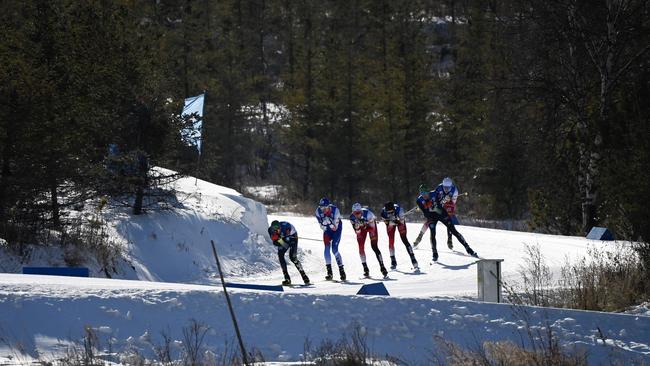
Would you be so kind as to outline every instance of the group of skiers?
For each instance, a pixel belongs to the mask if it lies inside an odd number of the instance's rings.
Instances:
[[[424,184],[420,185],[416,204],[426,221],[413,246],[418,245],[427,228],[429,229],[432,249],[432,260],[437,261],[438,257],[435,226],[439,221],[447,227],[448,235],[448,248],[453,248],[452,235],[456,237],[470,256],[477,256],[455,227],[455,213],[458,191],[451,179],[447,177],[432,191]],[[338,248],[341,239],[342,225],[340,209],[326,198],[321,198],[316,209],[315,216],[323,231],[324,255],[326,266],[326,280],[333,280],[332,263],[332,253],[339,269],[340,280],[345,282],[346,276],[342,258]],[[378,233],[377,218],[373,212],[359,203],[354,203],[349,219],[356,233],[360,256],[365,278],[370,276],[365,253],[365,241],[369,236],[372,249],[379,263],[381,274],[386,277],[388,272],[384,264],[382,255],[378,245]],[[268,230],[273,244],[278,247],[278,254],[284,277],[283,285],[291,285],[291,280],[288,272],[285,254],[289,250],[289,257],[300,273],[305,284],[309,285],[310,281],[297,257],[298,234],[295,228],[291,223],[274,220]],[[380,216],[386,226],[389,243],[391,269],[395,269],[397,265],[394,246],[395,232],[397,230],[410,258],[414,270],[418,271],[419,267],[412,247],[407,238],[406,230],[405,212],[399,204],[387,201],[382,209]]]

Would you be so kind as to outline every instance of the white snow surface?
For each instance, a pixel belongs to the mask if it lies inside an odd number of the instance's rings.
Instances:
[[[300,234],[300,258],[314,285],[310,287],[290,287],[281,292],[228,289],[244,341],[249,350],[258,349],[267,361],[282,362],[301,361],[307,337],[315,347],[323,340],[337,340],[359,328],[374,352],[395,356],[412,365],[431,364],[437,345],[433,338],[439,337],[473,349],[483,341],[512,341],[517,344],[551,331],[557,335],[563,348],[587,352],[590,364],[650,362],[650,318],[644,309],[632,314],[607,313],[475,302],[477,291],[476,259],[445,248],[446,232],[440,224],[437,231],[439,262],[430,264],[431,248],[425,239],[415,252],[421,268],[420,275],[413,272],[405,249],[398,236],[395,243],[398,266],[385,281],[380,278],[378,265],[368,242],[365,249],[372,279],[363,279],[356,240],[349,222],[344,221],[340,248],[348,277],[348,283],[325,282],[322,233],[314,217],[267,215],[264,206],[242,196],[235,191],[192,178],[186,178],[173,183],[183,197],[181,207],[136,217],[117,209],[106,213],[113,237],[125,246],[134,269],[119,272],[120,279],[99,278],[95,269],[91,278],[81,278],[0,273],[0,364],[22,364],[39,359],[52,359],[65,354],[68,344],[82,342],[85,326],[93,329],[100,343],[100,352],[111,362],[129,362],[113,355],[136,351],[150,359],[155,359],[153,348],[162,344],[162,331],[172,336],[172,355],[180,357],[184,330],[193,319],[209,327],[202,346],[216,353],[233,349],[234,332],[209,242],[215,240],[228,282],[278,285],[282,278],[275,249],[267,239],[266,226],[274,219],[290,221]],[[459,226],[459,230],[482,258],[504,259],[502,269],[505,281],[517,281],[519,267],[524,263],[525,245],[539,245],[548,263],[556,273],[563,261],[584,255],[589,247],[611,245],[578,237],[568,237]],[[356,296],[360,286],[380,281],[385,285],[391,296]],[[389,261],[385,224],[380,224],[379,243],[385,262]],[[409,222],[408,237],[413,242],[421,225]],[[301,281],[292,263],[288,262],[294,284]],[[463,248],[454,240],[455,248]]]

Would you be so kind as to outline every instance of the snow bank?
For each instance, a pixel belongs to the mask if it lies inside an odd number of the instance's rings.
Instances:
[[[131,210],[123,207],[105,208],[102,213],[102,219],[106,222],[109,239],[123,249],[124,260],[118,262],[117,273],[109,274],[114,278],[205,284],[213,283],[218,275],[210,241],[214,240],[226,275],[233,276],[262,275],[278,268],[274,247],[270,244],[266,231],[268,226],[266,208],[260,203],[244,197],[235,190],[190,177],[186,177],[167,184],[164,188],[175,190],[177,202],[173,209],[148,210],[145,215],[133,216]],[[23,265],[54,266],[65,266],[62,250],[57,248],[36,248],[31,254],[27,263],[20,263],[19,259],[4,253],[0,262],[0,270],[7,272],[20,272]],[[99,265],[90,260],[83,264],[91,269],[91,277],[106,277]],[[175,172],[162,168],[154,168],[158,173],[172,174]]]
[[[650,361],[650,348],[647,336],[650,329],[650,317],[620,314],[482,303],[471,301],[428,298],[403,298],[368,296],[313,295],[290,291],[283,294],[244,291],[232,289],[231,296],[246,347],[259,349],[268,361],[301,361],[306,337],[316,346],[327,339],[335,341],[358,330],[365,336],[372,351],[398,357],[408,364],[428,364],[438,347],[434,339],[438,337],[471,349],[485,341],[509,341],[529,344],[533,339],[544,336],[549,327],[564,348],[587,351],[590,364],[609,363],[633,364]],[[133,350],[149,358],[154,357],[154,348],[162,344],[162,332],[167,332],[174,344],[183,345],[183,330],[194,320],[208,328],[203,346],[218,354],[224,351],[224,342],[234,342],[234,332],[223,294],[218,287],[135,281],[99,279],[72,279],[63,277],[31,276],[0,274],[0,335],[15,345],[21,345],[23,360],[51,357],[68,342],[82,342],[85,327],[90,327],[97,336],[103,353]],[[0,347],[0,363],[7,359],[10,349]],[[173,348],[173,356],[180,357],[180,348]]]

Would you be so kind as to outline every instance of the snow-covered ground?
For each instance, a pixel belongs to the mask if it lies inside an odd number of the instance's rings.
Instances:
[[[124,355],[135,352],[154,359],[154,349],[163,343],[162,332],[170,336],[172,356],[179,357],[183,347],[184,331],[193,320],[209,328],[203,343],[204,348],[216,353],[233,348],[234,332],[222,290],[217,281],[216,268],[209,241],[215,240],[229,282],[278,285],[282,278],[274,248],[266,237],[266,225],[273,219],[291,221],[299,230],[300,257],[315,286],[286,288],[284,292],[272,292],[229,289],[245,344],[249,350],[256,348],[270,361],[297,361],[302,360],[306,338],[315,346],[325,339],[336,340],[359,329],[373,351],[398,357],[413,365],[430,364],[436,349],[436,336],[474,349],[482,341],[510,340],[518,344],[551,330],[566,349],[585,350],[591,363],[650,361],[650,318],[644,309],[632,315],[483,303],[475,301],[477,290],[476,259],[447,249],[445,244],[439,245],[440,260],[430,265],[431,249],[426,240],[415,251],[422,270],[419,274],[412,271],[404,245],[396,238],[398,266],[385,281],[380,279],[379,268],[368,243],[365,250],[373,279],[363,279],[356,241],[350,224],[345,220],[340,248],[349,282],[341,283],[324,281],[323,247],[320,230],[314,217],[269,216],[267,221],[265,208],[229,189],[188,178],[174,183],[183,197],[181,208],[134,217],[120,210],[105,212],[112,235],[127,248],[134,269],[119,272],[120,279],[59,277],[0,273],[0,363],[24,363],[41,358],[50,359],[65,353],[67,346],[82,339],[85,326],[93,329],[103,353]],[[482,258],[503,259],[503,274],[506,281],[514,282],[524,261],[525,245],[538,245],[552,269],[556,272],[565,260],[584,255],[588,247],[606,245],[581,238],[545,235],[459,226],[459,230]],[[356,296],[361,286],[382,280],[391,296]],[[388,263],[388,248],[385,226],[380,224],[380,249]],[[410,241],[415,238],[421,225],[414,223],[408,225]],[[289,270],[295,283],[301,279],[290,262]],[[440,224],[436,235],[445,242],[446,234]]]

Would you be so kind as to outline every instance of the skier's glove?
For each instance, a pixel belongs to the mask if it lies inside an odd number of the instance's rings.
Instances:
[[[281,238],[277,241],[279,245],[280,246],[286,249],[289,248],[289,244],[286,242]]]

